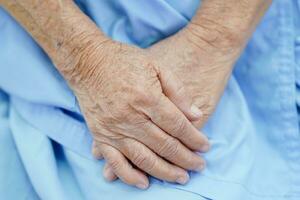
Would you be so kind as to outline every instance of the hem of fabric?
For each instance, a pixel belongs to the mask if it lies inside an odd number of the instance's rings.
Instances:
[[[168,183],[164,183],[170,187],[196,194],[202,197],[215,200],[233,200],[237,199],[250,200],[300,200],[300,195],[280,194],[276,195],[276,194],[272,195],[266,194],[267,195],[261,194],[256,194],[250,191],[243,185],[239,183],[235,183],[231,181],[221,180],[217,180],[211,177],[206,176],[202,175],[200,183],[197,179],[194,183],[192,178],[187,185],[183,186],[176,185]]]
[[[157,180],[153,178],[152,184],[157,184],[165,186],[171,188],[179,190],[183,190],[190,193],[196,194],[202,197],[215,200],[233,200],[237,199],[250,200],[293,200],[300,199],[300,196],[297,194],[293,195],[285,194],[276,194],[272,195],[266,194],[256,194],[251,191],[245,186],[237,182],[233,182],[228,180],[219,180],[203,175],[199,178],[202,180],[192,178],[188,184],[184,186],[177,185]],[[90,140],[88,143],[84,136],[84,135],[88,134],[86,128],[80,122],[75,126],[73,121],[63,120],[59,117],[55,118],[47,118],[49,124],[53,124],[52,129],[52,131],[46,130],[46,135],[50,138],[56,141],[68,150],[78,154],[80,156],[88,160],[93,160],[90,152],[87,148],[90,144]],[[18,101],[14,97],[12,102],[15,107],[16,105],[16,110],[25,121],[33,126],[37,129],[42,130],[38,127],[36,127],[32,124],[39,124],[40,120],[43,119],[43,113],[46,112],[49,114],[49,110],[43,107],[43,109],[38,106],[31,106],[22,101]],[[68,132],[65,136],[62,132],[59,138],[52,136],[59,136],[59,134],[53,134],[53,131],[62,127],[67,128]],[[63,135],[69,139],[69,143],[63,143],[67,141],[62,139]],[[29,115],[32,117],[31,120],[34,119],[34,122],[27,121]],[[77,145],[81,146],[81,148],[77,149]],[[80,149],[85,151],[83,152],[79,152]],[[70,141],[72,141],[72,146]]]

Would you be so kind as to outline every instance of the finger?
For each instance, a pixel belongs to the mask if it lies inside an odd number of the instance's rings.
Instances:
[[[190,149],[198,151],[205,152],[209,150],[209,142],[206,136],[194,127],[193,125],[175,105],[166,97],[162,96],[156,106],[154,106],[146,113],[156,125],[170,135],[178,139]]]
[[[106,163],[105,164],[103,171],[103,174],[106,180],[110,182],[111,182],[117,179],[118,178],[115,174],[113,170],[109,165],[110,164]]]
[[[135,186],[141,189],[147,189],[149,185],[149,183],[148,179],[142,172],[137,169],[133,168],[132,166],[123,155],[123,154],[113,147],[106,144],[101,144],[101,149],[103,156],[115,174],[126,184]]]
[[[159,179],[164,180],[171,182],[176,182],[180,184],[185,184],[189,180],[189,176],[187,172],[181,168],[171,164],[161,158],[154,153],[141,143],[133,139],[125,138],[119,145],[120,151],[136,166],[145,172]]]
[[[95,158],[101,160],[99,159],[103,159],[103,156],[100,150],[99,143],[98,143],[95,141],[93,141],[92,148],[92,153]]]
[[[195,105],[192,102],[192,98],[187,90],[184,86],[180,79],[174,74],[167,70],[162,69],[159,74],[159,76],[164,94],[184,113],[187,118],[192,121],[198,120],[202,117],[202,113],[200,109]]]
[[[108,163],[105,163],[104,169],[103,170],[105,174],[104,175],[108,182],[109,181],[116,181],[114,180],[118,179],[117,175],[116,175],[111,166],[110,167]],[[147,175],[143,172],[141,170],[141,174],[142,172],[146,177]],[[139,171],[138,168],[137,170]],[[107,175],[107,179],[106,177]]]
[[[202,128],[204,124],[206,121],[207,120],[202,121],[204,120],[196,120],[198,121],[193,121],[192,123],[194,127],[198,129]]]
[[[205,165],[205,161],[198,155],[186,147],[176,139],[166,133],[150,121],[142,126],[140,128],[136,134],[134,134],[136,139],[145,145],[156,153],[160,156],[174,164],[187,170],[203,171]]]

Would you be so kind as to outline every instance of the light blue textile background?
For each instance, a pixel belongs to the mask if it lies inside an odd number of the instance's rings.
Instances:
[[[256,31],[236,66],[218,108],[203,130],[211,140],[213,147],[205,156],[208,163],[207,168],[202,174],[192,173],[190,182],[184,186],[167,183],[152,178],[150,190],[141,191],[125,185],[119,181],[112,184],[104,182],[101,173],[103,162],[94,160],[90,152],[91,138],[80,112],[76,99],[63,79],[55,69],[46,55],[31,38],[4,10],[0,8],[0,161],[0,199],[92,199],[144,199],[176,199],[255,200],[300,200],[300,136],[299,132],[300,84],[300,3],[296,0],[274,0],[273,4]],[[177,31],[186,25],[197,9],[199,4],[198,0],[137,0],[133,1],[117,0],[79,0],[78,4],[85,13],[89,15],[104,32],[116,40],[145,47]]]

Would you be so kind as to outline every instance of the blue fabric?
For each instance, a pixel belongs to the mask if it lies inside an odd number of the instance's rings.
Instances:
[[[216,111],[203,130],[208,136],[213,146],[210,152],[206,154],[207,168],[203,173],[191,173],[191,181],[185,186],[167,183],[151,178],[151,187],[146,191],[141,191],[117,181],[111,184],[104,181],[101,172],[103,161],[95,161],[90,154],[91,136],[82,117],[75,97],[46,55],[26,32],[0,7],[0,153],[0,199],[7,199],[105,199],[155,199],[190,200],[203,199],[226,200],[300,200],[300,136],[299,131],[300,111],[300,0],[274,0],[273,4],[254,34],[238,62]],[[78,0],[77,4],[104,32],[115,40],[146,47],[176,32],[187,24],[199,6],[199,0],[142,0],[136,1],[114,0]]]

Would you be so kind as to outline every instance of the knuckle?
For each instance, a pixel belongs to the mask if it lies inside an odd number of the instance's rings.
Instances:
[[[171,137],[167,139],[166,139],[164,143],[161,146],[160,151],[159,149],[159,154],[168,159],[174,158],[178,154],[179,148],[179,142],[175,139]]]
[[[133,159],[132,162],[140,168],[146,171],[150,171],[154,168],[155,162],[155,160],[148,156],[143,153],[139,152],[136,152],[134,156],[133,155]]]
[[[187,124],[184,118],[182,117],[178,117],[174,119],[174,123],[175,122],[173,126],[172,133],[173,136],[179,138],[179,137],[183,137],[185,135],[186,127],[187,129]]]
[[[113,111],[112,109],[106,118],[103,126],[107,127],[109,129],[115,129],[117,130],[124,127],[125,122],[126,123],[129,125],[134,124],[134,122],[138,120],[140,116],[131,108],[129,104],[123,104],[115,107]]]
[[[147,102],[148,98],[148,95],[146,91],[141,87],[136,87],[133,92],[134,92],[134,99],[133,99],[136,103],[145,104],[143,103]]]
[[[139,92],[136,96],[135,102],[137,105],[144,106],[151,106],[156,104],[157,102],[155,97],[144,91],[143,92]]]
[[[162,94],[155,91],[153,91],[151,86],[137,86],[134,90],[134,95],[132,101],[133,107],[151,107],[157,105],[160,99],[160,95],[158,94]]]
[[[108,162],[113,171],[119,171],[122,166],[122,164],[119,160],[115,159],[108,159]]]
[[[128,106],[126,104],[122,105],[116,106],[114,111],[112,111],[111,121],[118,122],[123,121],[127,121],[129,117],[130,119],[131,114],[131,110],[130,110],[129,106]]]
[[[145,168],[143,167],[147,166],[147,159],[145,155],[143,155],[139,152],[135,152],[133,158],[133,162],[138,166],[142,168]]]

